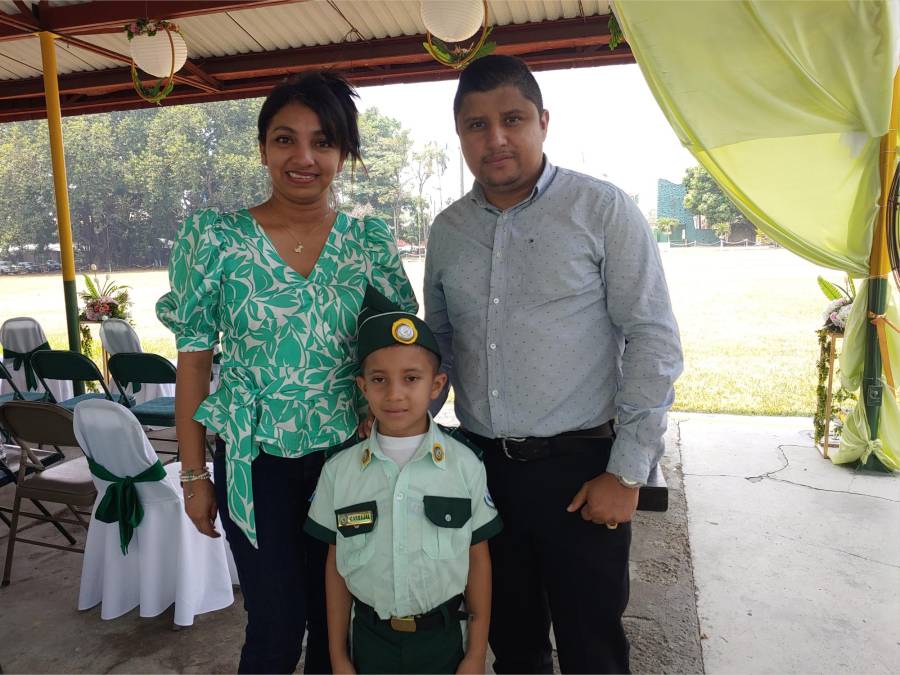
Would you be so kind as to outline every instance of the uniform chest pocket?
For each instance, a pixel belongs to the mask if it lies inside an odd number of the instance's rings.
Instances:
[[[376,501],[370,501],[344,507],[335,511],[336,524],[338,535],[336,542],[336,565],[340,574],[344,576],[368,562],[375,550],[374,532],[378,517]]]
[[[434,496],[424,496],[423,502],[426,519],[422,539],[423,550],[431,559],[451,559],[467,553],[471,540],[471,527],[467,526],[471,518],[471,499],[465,498]]]

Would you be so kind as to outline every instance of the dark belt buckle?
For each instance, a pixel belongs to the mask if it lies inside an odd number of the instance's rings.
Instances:
[[[519,461],[528,461],[520,456],[513,456],[510,452],[508,442],[521,443],[528,439],[524,437],[500,437],[500,445],[504,455],[509,459]]]
[[[393,616],[390,619],[390,626],[394,631],[407,633],[416,632],[417,628],[415,618],[412,616],[397,617]]]

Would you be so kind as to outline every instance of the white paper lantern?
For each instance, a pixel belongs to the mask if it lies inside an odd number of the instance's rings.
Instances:
[[[421,0],[421,17],[426,28],[432,35],[446,42],[460,42],[469,38],[473,35],[482,27],[484,19],[484,7],[483,0]]]
[[[172,47],[174,44],[174,72],[180,70],[185,64],[187,57],[187,49],[185,41],[180,34],[174,31],[168,34],[165,30],[159,30],[154,36],[140,35],[135,35],[130,42],[130,52],[136,66],[143,71],[159,78],[167,78],[172,70]],[[173,38],[170,46],[169,35]]]

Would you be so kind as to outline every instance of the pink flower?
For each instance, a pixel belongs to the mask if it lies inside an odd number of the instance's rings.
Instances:
[[[129,30],[133,33],[137,33],[138,31],[138,26],[136,22],[132,22],[129,27]]]

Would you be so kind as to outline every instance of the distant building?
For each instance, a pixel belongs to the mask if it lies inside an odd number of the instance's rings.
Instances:
[[[657,186],[657,203],[656,216],[657,220],[664,218],[673,218],[681,224],[674,228],[670,236],[670,241],[676,244],[680,243],[687,244],[695,242],[701,244],[715,244],[719,242],[718,238],[713,230],[709,229],[704,218],[693,216],[684,206],[685,189],[682,183],[674,183],[665,179],[658,179]],[[666,235],[658,235],[663,241]]]

